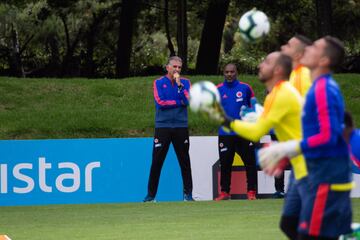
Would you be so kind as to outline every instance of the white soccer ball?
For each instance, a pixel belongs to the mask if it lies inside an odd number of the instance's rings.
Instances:
[[[194,112],[204,111],[205,110],[214,105],[215,102],[220,102],[220,96],[219,92],[217,88],[212,82],[208,81],[201,81],[192,85],[191,89],[190,90],[190,109]]]
[[[269,33],[270,29],[270,24],[268,18],[264,12],[254,9],[252,9],[241,16],[239,23],[240,32],[241,36],[245,41],[250,42],[254,42]]]

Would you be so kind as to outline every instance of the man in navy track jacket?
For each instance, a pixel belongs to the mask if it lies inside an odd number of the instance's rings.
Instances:
[[[180,77],[182,62],[181,58],[174,56],[169,58],[166,68],[167,70],[167,75],[155,80],[153,86],[156,111],[155,120],[155,133],[153,145],[152,163],[150,173],[148,185],[148,193],[143,202],[151,202],[155,201],[155,197],[157,192],[161,170],[167,154],[171,142],[172,143],[180,165],[183,182],[184,201],[193,201],[192,194],[192,179],[189,152],[188,114],[187,107],[189,104],[189,91],[191,84],[189,79]]]
[[[230,199],[231,173],[235,152],[240,155],[244,163],[246,169],[247,183],[247,198],[250,200],[256,200],[257,182],[257,174],[254,144],[251,142],[237,135],[233,131],[227,132],[220,126],[219,131],[218,145],[221,169],[221,177],[220,182],[221,188],[221,192],[215,200],[217,201]],[[220,94],[222,107],[228,116],[234,119],[240,119],[240,110],[242,106],[250,107],[252,100],[254,103],[255,97],[252,88],[247,84],[238,80],[237,79],[237,67],[233,64],[227,64],[224,69],[224,82],[217,86]]]

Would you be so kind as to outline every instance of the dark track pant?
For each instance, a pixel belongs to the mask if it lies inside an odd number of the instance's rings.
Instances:
[[[274,177],[275,181],[275,188],[277,192],[284,192],[284,171],[280,176],[276,177]]]
[[[188,194],[192,193],[192,187],[193,189],[192,180],[191,169],[189,151],[189,139],[188,128],[155,128],[155,133],[153,147],[152,162],[149,179],[148,186],[148,195],[155,197],[157,192],[161,170],[167,154],[171,142],[172,143],[180,166],[183,181],[184,193]]]
[[[219,136],[218,141],[219,152],[221,168],[221,178],[220,182],[221,186],[221,191],[229,193],[230,191],[232,166],[235,154],[235,152],[240,155],[244,163],[246,169],[247,183],[247,187],[248,191],[252,190],[257,191],[257,172],[255,156],[254,145],[250,142],[240,137],[236,136]]]

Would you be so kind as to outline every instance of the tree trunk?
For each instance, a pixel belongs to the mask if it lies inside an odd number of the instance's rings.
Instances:
[[[85,62],[85,68],[84,75],[89,78],[91,78],[95,77],[95,63],[93,57],[94,50],[95,46],[95,32],[89,31],[87,35],[86,45]]]
[[[171,40],[169,25],[169,21],[168,8],[169,0],[164,0],[164,16],[165,26],[166,36],[168,44],[167,45],[170,52],[170,56],[172,56],[176,55],[173,44]]]
[[[65,36],[66,34],[66,52],[64,57],[63,58],[62,63],[62,67],[60,76],[62,77],[67,76],[79,76],[80,74],[80,62],[79,58],[75,58],[74,54],[77,46],[83,34],[83,29],[81,28],[79,29],[74,38],[71,42],[70,35],[70,34],[67,23],[67,18],[64,14],[63,16],[60,16],[64,26]]]
[[[332,34],[332,1],[330,0],[315,0],[317,16],[317,27],[318,37],[321,37]]]
[[[209,4],[206,17],[205,22],[203,29],[199,48],[197,58],[196,72],[200,74],[216,74],[218,69],[218,65],[222,38],[225,20],[230,0],[209,0]]]
[[[106,16],[107,11],[103,11],[98,14],[98,15],[94,13],[93,16],[93,20],[87,32],[86,33],[86,44],[85,63],[85,67],[83,75],[89,78],[91,78],[95,77],[96,73],[96,65],[93,57],[94,51],[96,45],[97,33],[100,29],[99,30],[99,26],[103,21]]]
[[[122,0],[122,6],[120,16],[120,23],[118,39],[117,43],[116,62],[116,77],[121,78],[129,76],[130,70],[130,63],[132,47],[132,40],[134,24],[135,24],[138,7],[140,0]]]
[[[69,71],[68,67],[70,63],[70,42],[70,36],[67,24],[67,20],[65,15],[60,15],[60,18],[62,21],[64,28],[66,43],[66,53],[63,59],[62,64],[60,75],[62,77],[67,76],[70,71]]]
[[[59,43],[57,38],[55,34],[51,34],[48,38],[47,41],[47,45],[48,43],[50,53],[50,57],[47,69],[48,73],[46,74],[51,77],[55,77],[59,76],[59,72],[61,60],[60,57]]]
[[[18,33],[14,26],[12,25],[11,35],[12,37],[12,44],[9,57],[10,75],[18,77],[25,77],[25,75],[24,71],[20,54],[20,45],[19,40]]]
[[[181,57],[183,62],[182,67],[182,71],[185,72],[187,71],[187,46],[188,48],[187,41],[187,1],[185,0],[178,0],[177,3],[178,7],[177,16],[177,36],[178,52],[178,56]]]
[[[238,28],[238,26],[237,22],[234,24],[230,23],[227,27],[226,25],[223,32],[223,41],[224,52],[225,54],[230,52],[232,49],[235,43],[234,38],[235,33]]]

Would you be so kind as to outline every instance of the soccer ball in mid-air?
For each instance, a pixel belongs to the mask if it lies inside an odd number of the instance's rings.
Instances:
[[[220,101],[220,95],[217,88],[212,82],[208,81],[201,81],[192,85],[191,89],[190,90],[190,109],[194,112],[205,111],[212,107],[213,107],[216,102],[219,103]]]
[[[270,28],[270,24],[268,18],[264,12],[254,9],[252,9],[241,16],[239,23],[240,32],[241,36],[245,41],[250,42],[254,42],[269,33]]]

